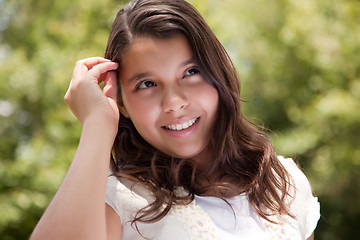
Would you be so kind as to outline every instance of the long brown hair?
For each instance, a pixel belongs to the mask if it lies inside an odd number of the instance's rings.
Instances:
[[[289,180],[289,175],[279,161],[268,136],[246,120],[241,113],[240,83],[237,73],[227,53],[210,28],[195,8],[185,1],[181,0],[133,0],[118,12],[110,33],[106,50],[105,57],[121,64],[123,55],[136,37],[168,38],[182,33],[188,40],[192,49],[195,61],[203,78],[207,81],[219,92],[219,113],[213,137],[209,143],[213,154],[206,169],[197,169],[191,159],[178,159],[164,154],[151,146],[140,136],[130,119],[120,116],[118,133],[113,146],[112,167],[114,174],[146,185],[155,197],[155,201],[139,211],[133,221],[148,222],[158,221],[167,214],[173,204],[186,204],[192,201],[195,195],[206,195],[213,191],[224,192],[231,196],[242,193],[246,193],[252,206],[260,216],[268,220],[269,213],[289,214],[284,200],[288,194]],[[177,194],[177,187],[184,187],[190,195],[185,196]],[[229,184],[222,180],[226,178],[231,180]],[[119,105],[122,98],[119,94]],[[221,175],[217,173],[221,168]],[[205,178],[208,182],[200,180]]]

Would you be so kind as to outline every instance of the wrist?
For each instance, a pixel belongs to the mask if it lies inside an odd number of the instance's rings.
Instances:
[[[112,145],[116,136],[118,128],[118,124],[113,121],[110,120],[103,117],[90,117],[92,118],[88,118],[83,122],[82,126],[83,132],[86,132],[94,137],[94,138],[99,139],[104,143],[110,143],[112,147]]]

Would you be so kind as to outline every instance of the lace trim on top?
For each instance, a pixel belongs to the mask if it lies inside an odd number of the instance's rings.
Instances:
[[[298,230],[294,227],[291,225],[294,223],[294,219],[287,215],[282,215],[278,214],[269,217],[269,220],[273,221],[276,223],[272,223],[264,219],[262,219],[263,223],[265,227],[265,230],[268,235],[269,239],[274,240],[279,240],[277,239],[286,240],[291,240],[298,239],[299,235],[299,234]]]
[[[217,228],[209,215],[194,201],[187,205],[173,205],[169,213],[170,215],[174,215],[180,221],[184,224],[186,230],[193,240],[199,239],[220,240]],[[297,221],[290,216],[277,214],[269,217],[269,219],[275,223],[273,223],[261,218],[263,224],[264,224],[266,233],[269,239],[274,240],[290,240],[299,239],[299,231],[295,225]],[[185,193],[186,195],[185,191],[181,189],[177,191]]]
[[[186,205],[173,205],[171,210],[168,214],[176,216],[176,218],[184,224],[185,230],[189,233],[190,239],[199,240],[197,239],[212,240],[220,240],[220,237],[218,235],[217,230],[215,225],[208,215],[208,214],[203,211],[193,200],[190,204]]]

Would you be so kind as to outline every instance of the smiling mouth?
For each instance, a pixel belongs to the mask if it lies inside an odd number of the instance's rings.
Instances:
[[[165,126],[162,127],[165,128],[169,130],[179,131],[184,130],[192,126],[199,118],[199,117],[188,121],[181,124],[177,124]]]

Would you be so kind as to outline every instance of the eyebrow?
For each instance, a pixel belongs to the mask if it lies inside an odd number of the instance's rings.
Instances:
[[[179,65],[183,67],[192,63],[195,63],[194,59],[192,58],[190,59],[189,59],[185,61],[181,64]]]
[[[129,79],[129,82],[132,83],[138,81],[140,79],[148,77],[151,75],[151,72],[146,72],[142,73],[136,74]],[[178,66],[180,67],[184,67],[192,63],[195,63],[194,59],[192,58],[189,59],[183,62]]]
[[[144,72],[146,73],[142,73],[136,74],[129,79],[129,82],[132,83],[133,83],[139,80],[140,79],[145,78],[151,75],[151,73],[149,72]]]

